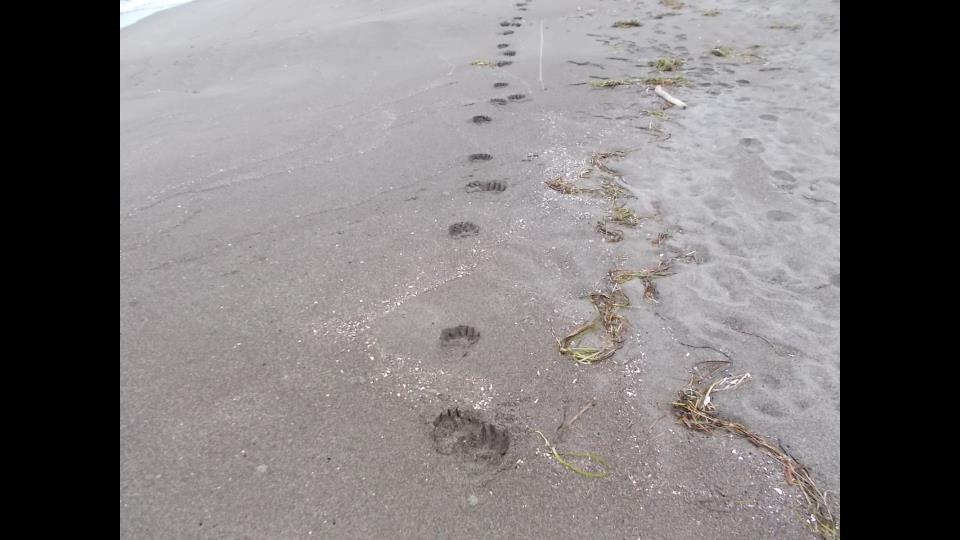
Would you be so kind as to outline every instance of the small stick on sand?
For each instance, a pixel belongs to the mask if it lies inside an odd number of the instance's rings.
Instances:
[[[654,90],[656,94],[668,102],[683,109],[684,109],[688,106],[684,102],[672,96],[663,89],[661,85],[657,85]]]
[[[543,46],[544,38],[543,27],[543,23],[541,20],[540,25],[540,46],[539,69],[539,79],[541,86],[542,91],[545,91],[545,87],[543,81],[542,71],[543,59]]]
[[[568,430],[577,419],[585,412],[592,407],[596,405],[595,400],[590,400],[568,421],[563,422],[557,430],[558,441],[564,430]]]

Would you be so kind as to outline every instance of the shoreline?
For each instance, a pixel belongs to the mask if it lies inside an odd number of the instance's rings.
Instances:
[[[123,7],[121,7],[120,18],[120,28],[121,30],[154,14],[191,2],[192,0],[166,0],[159,2],[150,2],[143,4],[145,7],[123,11]]]

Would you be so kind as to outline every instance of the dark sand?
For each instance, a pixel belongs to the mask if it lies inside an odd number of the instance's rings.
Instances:
[[[801,492],[786,483],[779,464],[739,438],[690,432],[674,420],[669,405],[697,362],[732,357],[731,373],[751,372],[752,381],[714,398],[722,414],[785,446],[837,500],[840,488],[840,2],[691,2],[676,11],[658,2],[535,0],[520,8],[510,1],[353,1],[331,5],[303,0],[199,0],[148,18],[120,32],[120,529],[122,538],[810,538]],[[659,284],[659,303],[644,301],[639,283],[624,286],[634,304],[625,348],[604,363],[582,367],[557,353],[557,339],[593,315],[586,298],[612,267],[646,267],[675,250],[696,251],[703,264],[682,264]],[[632,150],[625,159],[609,161],[637,197],[621,200],[640,214],[661,213],[615,243],[605,243],[593,227],[611,205],[597,198],[560,195],[542,183],[560,175],[573,179],[597,150]],[[584,479],[556,464],[533,429],[549,435],[591,398],[598,403],[581,416],[557,446],[601,454],[613,468],[609,478]],[[664,57],[682,57],[689,87],[667,89],[690,107],[660,112],[664,101],[642,84],[600,89],[577,84],[594,78],[659,77],[646,63]],[[509,433],[509,449],[499,458],[502,439],[463,419],[449,425],[492,440],[481,462],[433,435],[436,416],[454,406]],[[540,20],[544,22],[543,91],[539,81]],[[507,189],[464,189],[470,182],[498,182]],[[514,62],[502,68],[470,66],[474,60]],[[449,228],[462,221],[476,225],[459,238]],[[677,232],[657,248],[650,240],[666,229]],[[610,28],[623,19],[639,19],[640,28]],[[730,58],[709,54],[718,45],[733,49]]]

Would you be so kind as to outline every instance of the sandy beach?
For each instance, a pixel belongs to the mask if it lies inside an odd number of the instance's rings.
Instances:
[[[839,517],[840,485],[840,3],[826,0],[731,1],[495,0],[313,2],[306,0],[197,0],[150,16],[120,31],[120,538],[825,538],[796,478],[807,473]],[[674,402],[706,392],[713,431],[691,430]],[[767,451],[729,426],[740,426],[776,447]],[[596,363],[578,347],[613,352]],[[563,339],[599,316],[583,339]],[[658,86],[687,106],[672,106],[653,89]]]

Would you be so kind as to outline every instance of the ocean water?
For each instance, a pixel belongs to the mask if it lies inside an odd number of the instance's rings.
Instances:
[[[121,29],[134,23],[154,13],[189,2],[191,0],[120,0],[120,27]]]

